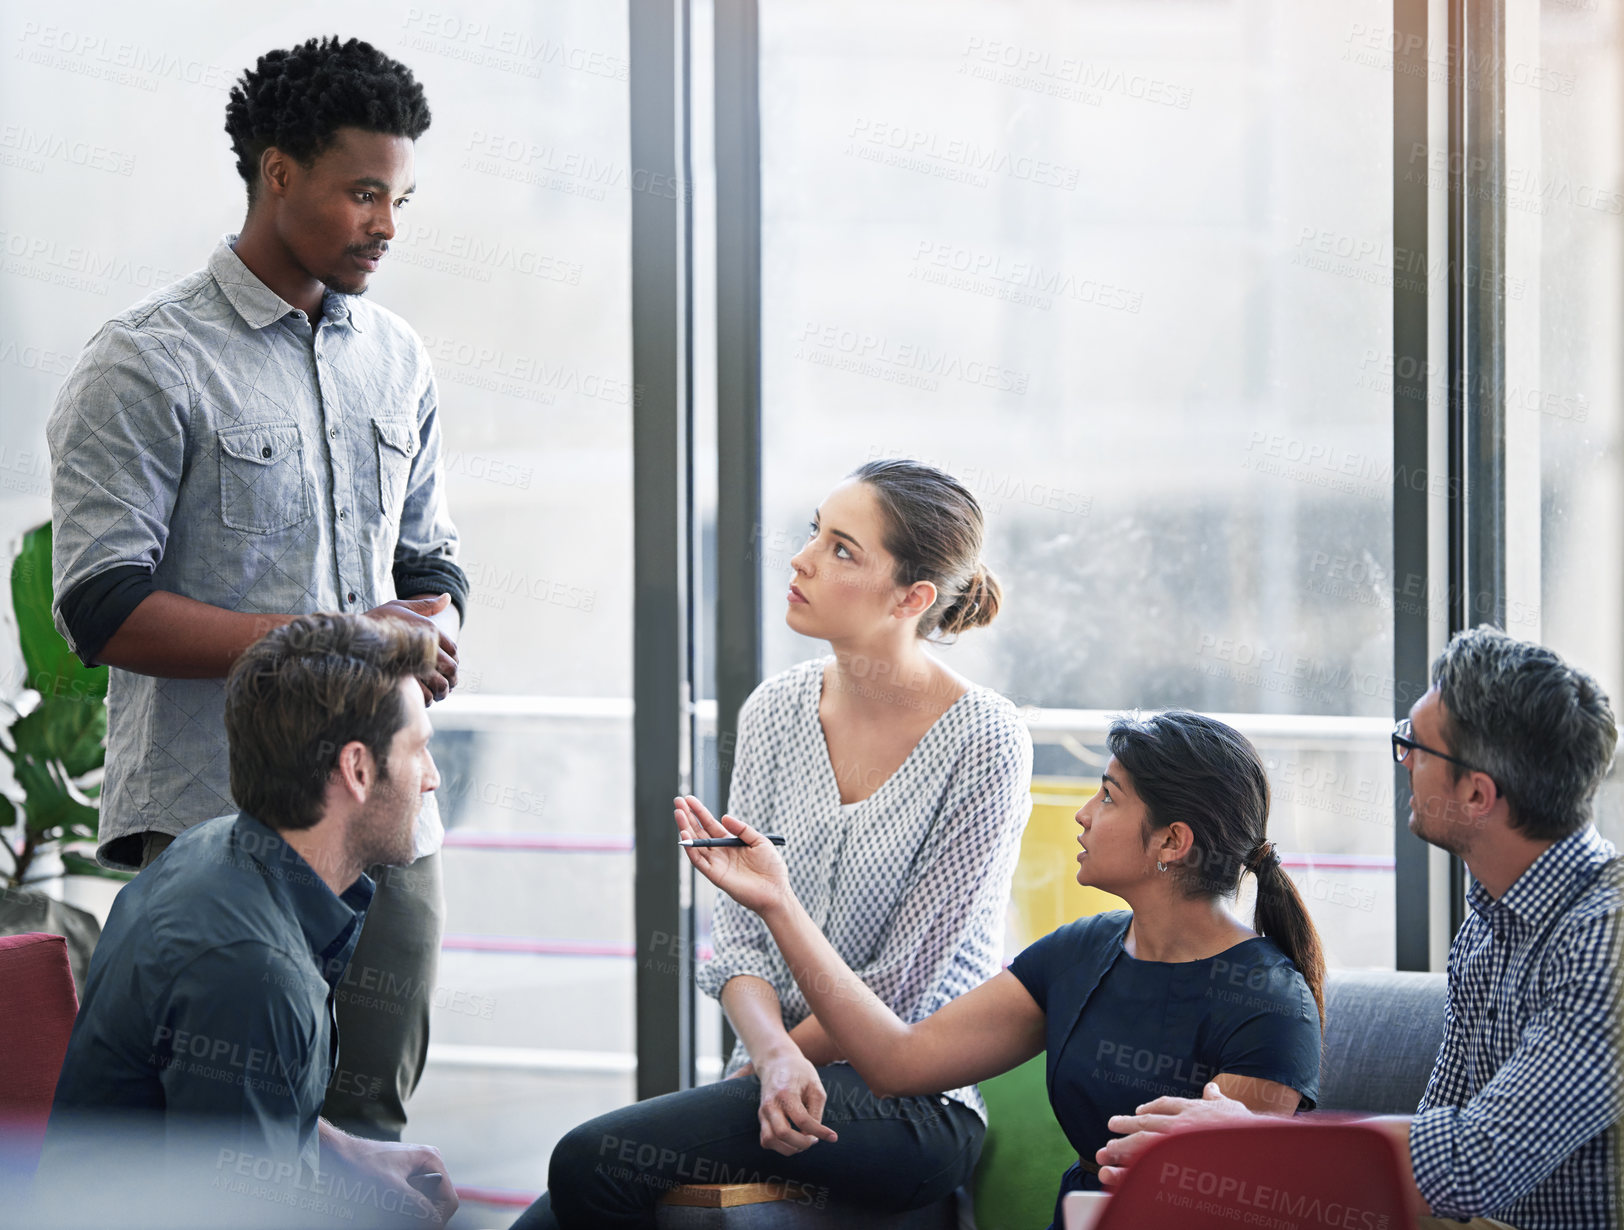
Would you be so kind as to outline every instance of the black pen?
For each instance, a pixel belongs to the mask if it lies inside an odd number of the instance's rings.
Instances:
[[[748,843],[738,837],[687,839],[679,841],[679,846],[695,848],[742,847]],[[774,845],[782,847],[786,844],[786,838],[780,835],[767,834],[765,839]]]

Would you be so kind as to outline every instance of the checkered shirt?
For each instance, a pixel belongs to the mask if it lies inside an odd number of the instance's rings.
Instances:
[[[401,560],[455,560],[458,540],[444,501],[436,388],[426,350],[413,330],[390,311],[356,296],[326,292],[317,327],[258,279],[234,253],[230,234],[215,248],[206,268],[150,296],[105,324],[86,346],[58,397],[47,427],[53,467],[54,585],[58,600],[86,580],[120,565],[151,568],[154,587],[233,611],[262,613],[362,612],[396,597],[393,570]],[[222,679],[157,678],[114,668],[108,686],[108,761],[101,799],[100,854],[110,866],[108,843],[146,830],[175,834],[195,823],[238,810],[230,795]],[[431,795],[419,816],[416,855],[436,850],[444,833]],[[57,626],[72,642],[72,631],[57,611]]]
[[[870,989],[904,1021],[915,1023],[997,974],[1002,967],[1004,925],[1022,833],[1030,815],[1031,739],[1013,704],[990,689],[975,687],[957,700],[924,735],[903,764],[862,802],[843,806],[818,713],[825,659],[801,664],[760,684],[740,711],[738,751],[727,809],[761,831],[783,833],[791,887],[838,953]],[[751,974],[771,984],[779,996],[784,1027],[792,1030],[811,1010],[762,921],[724,896],[712,922],[715,957],[697,969],[698,987],[715,997],[730,978]],[[985,1106],[974,1086],[943,1092],[985,1118]],[[729,1075],[750,1058],[740,1042],[728,1064]]]
[[[1600,1230],[1616,1226],[1618,1182],[1612,1140],[1624,1109],[1618,1046],[1621,879],[1616,850],[1589,825],[1546,850],[1498,901],[1474,882],[1468,895],[1472,910],[1450,948],[1445,1037],[1410,1132],[1410,1150],[1418,1188],[1437,1214],[1448,1217],[1490,1216],[1526,1230]]]

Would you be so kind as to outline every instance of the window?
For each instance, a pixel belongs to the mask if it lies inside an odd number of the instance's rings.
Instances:
[[[1268,760],[1276,795],[1271,829],[1338,964],[1393,964],[1392,777],[1385,739],[1392,715],[1391,71],[1370,44],[1368,4],[1181,5],[1175,11],[1115,2],[1021,6],[764,4],[761,15],[764,521],[763,618],[768,673],[821,651],[783,627],[781,585],[811,509],[853,467],[873,457],[909,455],[954,472],[980,499],[989,521],[988,561],[1009,592],[998,622],[944,653],[955,668],[1033,710],[1038,776],[1097,779],[1109,712],[1180,705],[1232,716]]]
[[[1624,327],[1624,284],[1618,275],[1624,247],[1624,196],[1619,157],[1619,5],[1613,0],[1546,1],[1508,28],[1506,270],[1527,293],[1507,300],[1507,428],[1508,480],[1508,598],[1535,629],[1528,632],[1594,674],[1618,708],[1624,688],[1624,480],[1620,452],[1618,339]],[[1624,839],[1616,776],[1605,784],[1596,817],[1599,829],[1614,842]]]

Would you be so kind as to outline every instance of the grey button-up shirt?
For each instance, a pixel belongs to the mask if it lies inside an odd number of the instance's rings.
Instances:
[[[61,600],[90,578],[130,564],[150,569],[154,587],[238,612],[361,612],[396,597],[395,578],[402,566],[455,567],[457,540],[441,487],[437,391],[426,349],[406,322],[376,304],[328,291],[317,327],[253,275],[233,252],[231,234],[213,252],[206,268],[148,297],[104,325],[87,346],[58,396],[47,429],[53,464],[54,582],[57,627],[73,642]],[[108,865],[135,865],[140,853],[127,838],[146,830],[175,834],[191,824],[237,810],[229,792],[223,680],[155,678],[114,668],[108,690],[108,758],[101,803],[100,857]],[[416,833],[418,857],[438,849],[443,830],[430,795]]]

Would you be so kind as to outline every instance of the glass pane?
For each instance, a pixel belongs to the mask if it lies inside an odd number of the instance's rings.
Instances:
[[[1621,377],[1618,340],[1624,328],[1624,187],[1620,5],[1617,0],[1545,1],[1509,28],[1507,108],[1507,268],[1527,293],[1508,299],[1507,412],[1511,494],[1509,559],[1513,616],[1520,607],[1534,631],[1522,632],[1508,619],[1508,630],[1542,640],[1596,676],[1617,709],[1624,700],[1624,476],[1621,470]],[[1604,787],[1597,809],[1598,826],[1613,842],[1624,840],[1620,787],[1616,774]]]
[[[1361,967],[1393,964],[1391,771],[1384,737],[1394,704],[1391,662],[1391,74],[1385,59],[1359,51],[1367,3],[1182,5],[1176,15],[1130,3],[816,5],[772,0],[762,6],[765,522],[762,568],[770,671],[821,651],[784,628],[779,598],[810,511],[839,478],[870,457],[909,455],[953,471],[979,496],[989,520],[988,562],[1009,591],[997,623],[945,652],[953,667],[1029,706],[1072,713],[1038,729],[1037,773],[1077,788],[1097,776],[1101,710],[1180,705],[1236,716],[1270,761],[1277,795],[1271,830],[1306,891],[1334,963]]]

